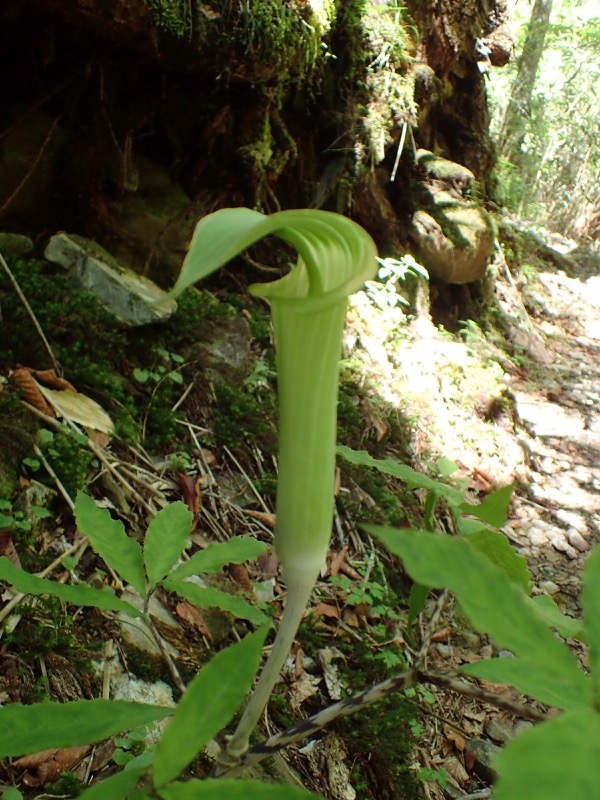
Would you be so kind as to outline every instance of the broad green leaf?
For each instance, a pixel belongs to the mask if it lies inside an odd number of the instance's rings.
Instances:
[[[552,707],[574,709],[588,706],[590,693],[587,689],[583,696],[577,693],[578,687],[572,682],[570,671],[565,670],[563,665],[547,661],[542,663],[529,661],[525,658],[496,658],[463,665],[459,670],[465,674],[486,679],[491,682],[511,685],[523,693],[531,696]],[[589,683],[582,672],[583,679]]]
[[[420,473],[405,465],[389,459],[382,460],[372,457],[365,451],[355,451],[344,445],[338,445],[336,449],[337,453],[350,463],[355,465],[375,468],[380,472],[398,478],[407,484],[409,488],[422,488],[434,492],[438,495],[444,497],[449,504],[455,507],[461,507],[465,504],[464,496],[461,491]],[[468,506],[469,510],[475,506]]]
[[[10,584],[20,593],[38,596],[43,595],[54,596],[75,605],[94,607],[106,610],[119,611],[133,617],[140,617],[142,613],[129,603],[118,598],[107,589],[95,589],[85,584],[72,585],[64,584],[34,576],[15,566],[4,556],[0,559],[0,579],[4,580]]]
[[[432,588],[415,582],[411,587],[409,598],[409,610],[408,621],[410,625],[416,618],[424,610],[426,599]]]
[[[173,783],[159,791],[159,796],[165,800],[314,800],[322,797],[299,787],[287,784],[267,784],[253,780],[208,779],[203,781],[195,780],[179,783]]]
[[[162,581],[165,588],[176,593],[185,598],[198,607],[216,607],[231,613],[241,619],[245,619],[255,624],[264,624],[267,620],[266,616],[257,608],[241,598],[216,589],[202,587],[192,582],[185,580],[174,580],[168,577]]]
[[[143,598],[146,593],[146,581],[141,547],[138,542],[127,535],[121,522],[113,519],[107,509],[100,509],[93,500],[82,492],[78,492],[75,507],[75,516],[79,530],[88,538],[92,547],[110,567],[116,571],[123,580],[133,586]]]
[[[147,530],[144,543],[144,561],[150,590],[165,576],[177,561],[185,547],[191,529],[193,514],[183,502],[174,502],[162,509],[151,522]]]
[[[516,553],[502,533],[486,528],[480,528],[466,535],[467,541],[494,564],[510,579],[523,588],[524,592],[528,593],[530,588],[530,575],[525,558]]]
[[[547,676],[549,670],[560,677],[561,684],[555,690],[561,693],[562,699],[557,705],[561,708],[576,708],[590,703],[590,683],[579,669],[575,659],[563,642],[555,637],[533,610],[524,591],[462,537],[452,537],[415,531],[365,526],[367,531],[381,540],[388,550],[401,557],[408,572],[415,581],[438,588],[447,588],[452,591],[475,627],[490,634],[500,646],[510,650],[541,670]]]
[[[589,658],[594,684],[595,704],[600,708],[600,547],[596,546],[588,558],[584,570],[584,586],[582,596],[582,600],[584,615],[584,624],[590,647]]]
[[[235,537],[223,543],[212,543],[205,549],[197,552],[187,561],[179,566],[169,574],[169,578],[180,580],[195,575],[218,572],[228,563],[240,564],[248,560],[255,560],[266,548],[265,544],[253,538],[247,537]]]
[[[509,504],[515,487],[511,485],[502,488],[486,496],[482,502],[475,506],[465,502],[462,503],[461,508],[464,513],[474,516],[486,523],[494,527],[498,528],[505,524],[507,517]]]
[[[250,688],[261,659],[262,648],[268,630],[267,626],[247,636],[242,641],[218,653],[203,668],[188,686],[177,707],[173,718],[165,728],[155,752],[153,778],[155,787],[161,787],[178,776],[210,739],[227,725],[242,702]]]
[[[121,771],[102,781],[89,787],[79,795],[80,800],[113,800],[128,800],[131,796],[138,782],[142,777],[146,770],[146,766],[138,766]],[[129,767],[134,762],[130,762]]]
[[[586,709],[567,713],[525,731],[507,745],[498,756],[494,764],[499,776],[494,792],[494,800],[591,800],[600,796],[600,714],[590,709]]]
[[[0,707],[0,758],[23,755],[51,748],[61,748],[92,743],[129,729],[162,719],[173,714],[173,709],[139,703],[99,699],[95,700],[83,700],[66,703],[43,703],[30,706],[12,704]]]
[[[12,787],[8,787],[2,795],[2,800],[23,800],[23,795],[20,791]]]
[[[189,286],[207,276],[267,235],[274,235],[292,245],[300,255],[296,268],[279,280],[250,287],[251,292],[258,296],[287,298],[346,297],[361,288],[365,281],[375,275],[377,250],[371,237],[359,226],[349,219],[338,214],[311,209],[287,210],[267,216],[247,208],[227,208],[205,216],[196,227],[178,279],[171,295],[176,296]]]
[[[571,637],[579,640],[585,643],[588,641],[583,621],[571,617],[563,613],[549,595],[544,594],[529,598],[530,602],[536,613],[549,627],[553,628],[562,636],[566,638]]]

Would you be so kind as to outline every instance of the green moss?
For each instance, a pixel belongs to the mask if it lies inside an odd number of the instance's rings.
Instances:
[[[192,21],[190,14],[192,6],[188,0],[145,0],[151,11],[153,23],[162,30],[178,38],[187,36],[191,31]]]
[[[35,440],[36,422],[35,417],[22,406],[16,393],[10,392],[0,392],[0,441],[2,445],[0,449],[0,497],[9,499],[17,487],[20,468],[23,459],[31,454]]]
[[[270,410],[267,406],[264,399],[258,399],[245,387],[237,388],[224,384],[220,384],[215,387],[216,404],[213,413],[214,432],[217,444],[224,445],[234,449],[245,443],[250,443],[258,438],[263,438],[269,430],[269,417],[275,413],[274,406]]]

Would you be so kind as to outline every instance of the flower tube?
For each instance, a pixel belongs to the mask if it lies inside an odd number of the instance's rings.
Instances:
[[[293,640],[303,613],[328,551],[333,516],[336,424],[339,365],[347,297],[375,275],[377,250],[372,239],[359,225],[340,215],[318,210],[291,210],[266,216],[246,208],[223,209],[200,220],[172,295],[177,295],[188,286],[205,277],[263,237],[272,233],[293,246],[299,254],[297,264],[285,277],[270,283],[250,286],[251,294],[268,299],[271,306],[276,353],[279,412],[279,445],[275,537],[275,548],[282,565],[287,585],[286,605],[271,653],[240,722],[221,759],[222,766],[232,766],[248,746],[248,738],[264,708]]]

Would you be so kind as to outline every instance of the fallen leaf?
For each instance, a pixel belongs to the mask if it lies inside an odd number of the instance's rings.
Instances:
[[[30,369],[19,367],[12,372],[11,379],[16,383],[20,390],[22,399],[39,411],[53,418],[56,418],[56,414],[53,409],[43,396],[39,386],[32,376]]]
[[[325,602],[318,602],[312,610],[318,615],[329,618],[340,619],[340,612],[339,608],[335,605],[330,604]]]
[[[22,779],[23,783],[27,786],[32,787],[42,786],[55,778],[62,772],[71,769],[83,759],[91,749],[90,745],[58,749],[53,748],[28,755],[14,761],[12,766],[21,769],[27,770]]]
[[[198,476],[189,475],[179,472],[175,475],[182,491],[183,497],[190,511],[194,514],[200,513],[201,501],[201,494]]]
[[[229,572],[234,581],[252,594],[254,594],[253,585],[250,579],[247,567],[243,564],[231,563],[227,565]]]
[[[263,579],[273,578],[277,576],[279,563],[277,555],[274,551],[262,551],[257,558],[257,565]]]
[[[332,577],[338,575],[341,567],[343,565],[346,555],[348,551],[348,547],[346,546],[338,553],[333,556],[329,568],[329,573]]]
[[[21,569],[21,563],[17,552],[13,544],[11,532],[7,529],[0,529],[0,556],[4,556],[15,566]]]
[[[466,788],[470,781],[470,778],[468,773],[459,759],[454,756],[450,756],[443,763],[444,768],[449,775],[458,783],[461,788]]]
[[[322,678],[309,675],[308,673],[304,672],[300,679],[296,680],[290,688],[290,705],[292,709],[297,710],[304,701],[316,694],[318,685],[321,683]]]
[[[113,424],[111,419],[101,406],[86,395],[75,391],[50,389],[40,386],[42,393],[59,415],[66,418],[87,428],[91,428],[108,434],[113,432]]]
[[[444,726],[444,733],[446,740],[453,744],[456,748],[458,750],[462,753],[466,746],[467,741],[463,735],[455,729],[449,726]]]
[[[46,370],[31,370],[37,381],[50,388],[61,390],[69,390],[76,393],[75,387],[65,379],[57,375],[54,369],[48,369]]]
[[[185,600],[176,605],[175,610],[179,617],[193,626],[213,644],[213,638],[211,633],[207,626],[202,614],[193,606]]]
[[[248,509],[241,509],[244,514],[253,518],[257,519],[264,524],[270,528],[274,528],[276,520],[275,514],[270,512],[266,512]]]
[[[111,760],[116,748],[113,740],[111,739],[96,746],[90,767],[90,772],[97,772],[104,768]]]

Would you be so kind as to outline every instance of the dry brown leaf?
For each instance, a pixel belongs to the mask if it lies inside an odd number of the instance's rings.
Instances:
[[[61,416],[81,425],[86,428],[91,428],[108,434],[112,433],[114,427],[111,418],[98,403],[86,395],[69,389],[55,390],[40,386],[40,390],[45,398]]]
[[[75,387],[69,382],[63,378],[58,376],[54,370],[55,369],[48,369],[46,370],[31,370],[32,374],[35,376],[36,380],[48,387],[59,390],[69,390],[76,393]]]
[[[249,576],[247,567],[243,564],[230,563],[228,566],[229,573],[235,582],[253,595],[254,593],[253,586]]]
[[[248,509],[241,509],[244,514],[253,518],[257,519],[264,524],[270,528],[274,528],[276,520],[275,514],[270,512],[266,512]]]
[[[309,675],[305,671],[300,678],[294,682],[290,688],[290,705],[292,709],[297,710],[304,701],[316,694],[318,685],[322,682],[322,678]]]
[[[113,740],[110,739],[100,744],[95,748],[90,768],[90,772],[97,772],[104,768],[111,760],[116,748]]]
[[[53,748],[28,755],[14,761],[12,767],[28,770],[22,778],[24,784],[30,787],[37,787],[41,786],[57,777],[62,772],[71,769],[83,759],[91,749],[89,745],[58,749]]]
[[[444,733],[446,740],[453,744],[456,748],[458,750],[462,753],[466,746],[467,741],[463,735],[455,729],[449,726],[444,726]]]
[[[12,535],[10,531],[6,529],[0,529],[0,556],[4,556],[14,565],[21,568],[21,563],[19,557],[12,540]]]
[[[329,568],[329,573],[332,577],[338,575],[341,568],[345,560],[346,555],[348,551],[348,547],[346,546],[338,553],[333,556],[330,563]]]
[[[190,511],[194,514],[199,514],[201,506],[201,494],[198,476],[193,476],[178,472],[176,475],[177,481],[182,491],[183,497]]]
[[[279,563],[277,555],[274,551],[262,551],[257,558],[257,564],[263,580],[276,577],[278,572],[278,567]]]
[[[338,619],[340,618],[340,611],[338,607],[334,605],[329,604],[325,602],[318,602],[312,610],[318,615],[329,618]]]
[[[458,783],[461,788],[466,788],[470,781],[469,775],[460,760],[454,756],[450,756],[443,763],[444,768],[453,779]]]
[[[53,418],[56,418],[56,414],[53,409],[43,396],[39,386],[34,379],[29,369],[23,367],[19,367],[13,371],[11,377],[21,391],[21,395],[23,400],[41,412]]]
[[[202,614],[193,606],[185,600],[176,605],[175,610],[179,617],[193,626],[213,644],[213,638],[211,633],[207,626]]]

